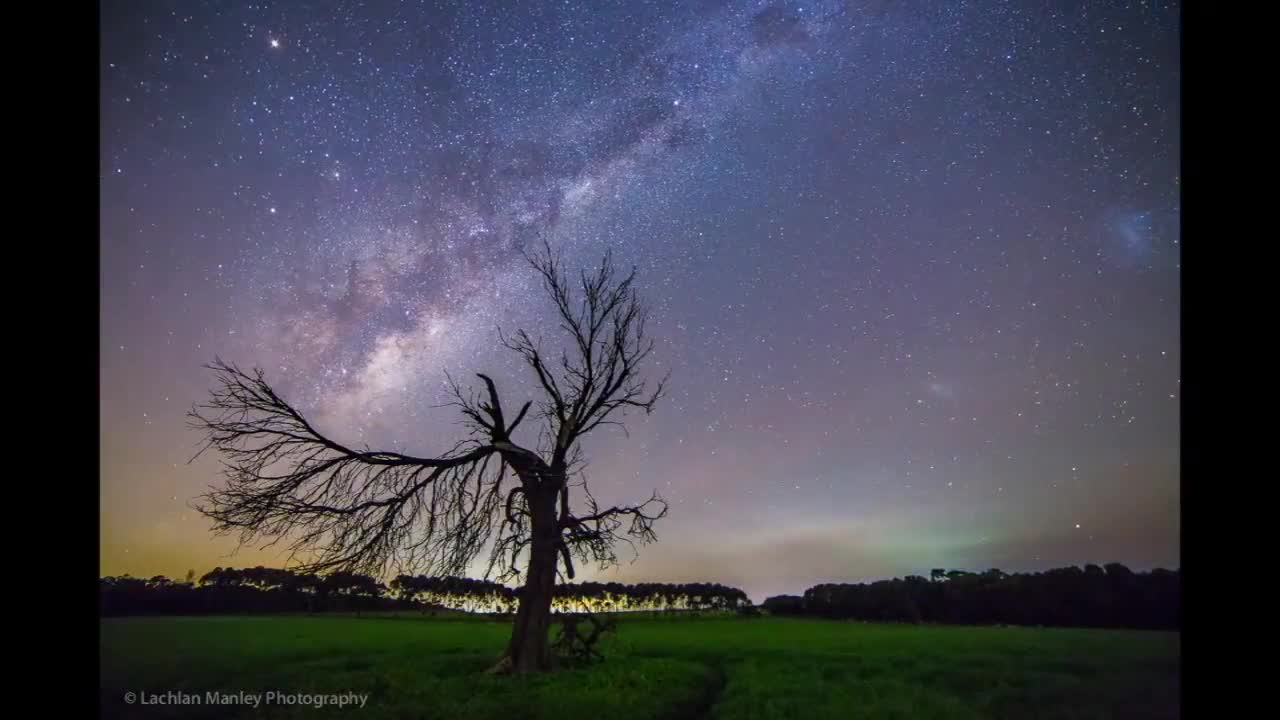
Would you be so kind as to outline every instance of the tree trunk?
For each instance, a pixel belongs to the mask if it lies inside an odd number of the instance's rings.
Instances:
[[[555,513],[555,493],[549,493],[543,498],[536,497],[529,503],[531,514],[531,534],[530,553],[525,582],[519,596],[519,604],[512,634],[503,663],[504,669],[515,674],[524,674],[547,671],[552,668],[548,634],[551,620],[551,610],[558,558],[558,542],[560,534]]]

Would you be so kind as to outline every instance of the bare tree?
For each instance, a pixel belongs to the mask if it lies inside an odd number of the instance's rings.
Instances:
[[[641,505],[600,507],[590,493],[582,466],[580,439],[600,426],[618,423],[628,409],[650,412],[662,394],[665,380],[650,388],[637,372],[654,347],[645,330],[647,311],[634,289],[635,270],[622,276],[607,252],[600,266],[571,283],[559,258],[545,242],[537,253],[525,255],[553,302],[568,342],[556,360],[545,357],[538,341],[522,330],[500,339],[505,347],[519,354],[536,379],[542,396],[509,415],[490,376],[478,374],[484,389],[477,393],[451,381],[452,403],[461,412],[467,436],[437,457],[420,457],[348,447],[322,434],[270,387],[260,369],[248,373],[218,359],[210,367],[218,380],[209,400],[191,410],[191,425],[205,434],[201,453],[211,448],[222,454],[227,485],[202,497],[197,509],[214,520],[215,532],[239,532],[241,543],[269,538],[268,547],[284,540],[302,572],[345,570],[384,576],[393,571],[460,576],[488,548],[486,576],[524,577],[510,643],[494,671],[526,673],[551,669],[548,636],[553,589],[558,575],[574,578],[576,561],[615,564],[617,542],[654,541],[653,523],[665,515],[668,505],[655,494]],[[513,438],[532,409],[540,430],[532,449]]]

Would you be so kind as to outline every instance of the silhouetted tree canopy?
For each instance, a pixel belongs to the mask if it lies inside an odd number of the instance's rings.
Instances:
[[[979,573],[957,570],[932,569],[930,579],[914,576],[865,584],[822,584],[809,588],[802,597],[779,596],[766,599],[762,607],[775,614],[872,621],[1110,627],[1173,629],[1180,628],[1180,571],[1159,569],[1137,574],[1117,562],[1105,566],[1067,567],[1040,572],[1007,574],[995,568]]]
[[[226,484],[207,493],[199,507],[219,532],[238,534],[242,542],[285,543],[302,572],[466,574],[473,562],[487,555],[485,577],[524,578],[511,639],[495,671],[534,672],[552,668],[547,633],[556,580],[575,578],[575,563],[616,564],[616,544],[655,541],[654,523],[665,515],[668,506],[655,494],[641,504],[600,507],[587,486],[580,441],[600,426],[619,425],[626,411],[651,411],[663,393],[665,380],[650,386],[639,371],[655,346],[646,333],[648,311],[634,287],[635,271],[620,273],[607,253],[598,267],[571,277],[545,241],[540,252],[525,255],[555,309],[563,348],[544,351],[540,336],[522,329],[500,336],[501,345],[521,358],[535,384],[538,397],[504,405],[494,379],[476,372],[484,390],[467,389],[450,379],[453,401],[468,434],[452,444],[431,437],[428,457],[354,447],[322,432],[269,384],[261,370],[246,371],[218,359],[212,366],[217,382],[208,399],[190,412],[191,425],[205,435],[205,446],[222,456]]]
[[[1165,629],[1180,628],[1180,572],[1158,569],[1137,574],[1119,563],[1070,567],[1035,573],[1007,574],[996,569],[980,573],[932,571],[929,579],[915,576],[866,584],[821,584],[808,589],[803,596],[783,595],[767,598],[759,608],[771,614],[866,621],[962,624],[1000,624]],[[103,577],[100,581],[101,612],[104,616],[262,612],[341,612],[383,610],[413,610],[427,612],[448,609],[503,615],[514,612],[521,590],[490,581],[462,577],[398,576],[385,586],[372,577],[342,571],[323,575],[296,573],[286,569],[259,568],[216,568],[195,581],[179,582],[165,578]],[[715,583],[651,583],[583,582],[556,585],[553,612],[565,614],[653,611],[734,611],[746,615],[756,610],[743,590]]]
[[[332,612],[380,610],[431,610],[449,609],[483,613],[509,614],[515,610],[521,590],[490,581],[462,577],[398,576],[385,586],[373,577],[342,571],[322,575],[297,573],[284,569],[257,567],[240,569],[219,567],[205,574],[196,582],[179,583],[160,576],[146,580],[125,576],[100,579],[102,615],[190,614],[254,612]],[[751,607],[743,590],[714,583],[641,583],[635,584],[586,582],[557,584],[551,609],[558,613],[586,613],[652,611],[725,611]]]

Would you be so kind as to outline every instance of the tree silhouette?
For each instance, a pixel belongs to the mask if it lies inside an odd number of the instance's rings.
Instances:
[[[176,615],[231,613],[408,611],[435,612],[441,609],[506,614],[514,612],[518,591],[494,581],[452,576],[399,575],[385,586],[371,576],[340,570],[321,575],[296,573],[288,569],[258,567],[248,568],[215,568],[195,582],[178,582],[159,575],[147,579],[126,577],[100,577],[100,610],[103,616],[136,615]],[[675,606],[725,612],[751,608],[749,597],[740,589],[715,583],[565,583],[555,585],[552,609],[566,621],[579,614],[665,610]]]
[[[580,439],[602,425],[616,425],[628,409],[651,411],[662,394],[665,380],[651,390],[637,372],[654,347],[645,332],[647,310],[634,288],[635,270],[621,276],[607,252],[599,267],[571,283],[559,259],[545,241],[538,252],[525,255],[555,307],[568,345],[556,360],[543,357],[540,342],[523,330],[501,337],[502,344],[519,355],[536,379],[542,398],[525,402],[513,416],[508,414],[491,377],[477,373],[485,388],[481,395],[450,380],[454,405],[461,413],[469,435],[435,458],[351,448],[322,434],[268,384],[261,370],[246,372],[219,359],[209,366],[218,382],[209,400],[190,412],[192,426],[206,435],[201,453],[211,448],[223,455],[227,485],[204,496],[197,509],[214,520],[215,532],[240,532],[241,544],[260,538],[287,542],[291,561],[305,554],[301,572],[344,570],[386,576],[391,569],[461,576],[487,546],[490,551],[485,576],[524,577],[510,643],[494,671],[526,673],[551,669],[548,636],[553,589],[561,566],[569,580],[575,576],[574,559],[606,566],[615,562],[617,541],[654,541],[653,525],[668,509],[656,493],[642,505],[598,507],[583,475]],[[519,444],[513,435],[532,407],[542,426],[535,445]]]
[[[934,582],[915,576],[866,584],[821,584],[807,589],[802,599],[786,596],[767,598],[764,608],[777,614],[797,614],[832,618],[908,622],[936,622],[966,624],[1000,623],[1005,624],[1173,629],[1180,627],[1180,571],[1157,569],[1140,575],[1115,562],[1102,568],[1096,566],[1055,568],[1041,573],[1005,573],[995,568],[982,573],[936,569],[931,572]]]
[[[761,608],[771,614],[884,622],[1038,625],[1159,629],[1180,628],[1181,572],[1159,569],[1139,573],[1113,562],[1102,567],[1059,568],[1037,573],[1004,573],[997,570],[960,574],[956,580],[931,581],[917,575],[865,584],[822,584],[809,588],[802,596],[777,596],[766,599]],[[518,592],[499,583],[463,577],[399,576],[389,584],[397,597],[391,597],[375,578],[339,571],[320,576],[295,574],[285,568],[215,568],[196,584],[175,582],[161,575],[147,578],[105,577],[99,580],[101,615],[184,615],[210,613],[329,612],[457,609],[508,612]],[[754,610],[743,590],[714,583],[569,583],[555,585],[553,609],[569,622],[574,615],[687,608],[696,617],[695,607],[750,615]]]

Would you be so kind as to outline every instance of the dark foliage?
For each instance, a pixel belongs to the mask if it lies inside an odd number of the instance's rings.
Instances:
[[[410,609],[420,606],[387,596],[386,587],[371,577],[354,573],[337,572],[326,575],[300,574],[273,568],[256,567],[243,569],[216,568],[196,581],[176,582],[160,575],[147,579],[126,576],[101,578],[99,584],[101,616],[301,612],[339,612]]]
[[[1026,574],[934,570],[929,579],[917,576],[865,584],[822,584],[808,589],[803,596],[777,596],[766,599],[760,608],[772,614],[886,622],[1029,625],[1166,629],[1180,628],[1181,571],[1157,570],[1137,574],[1117,562],[1104,566],[1071,567]],[[356,573],[302,574],[280,569],[259,567],[242,569],[217,568],[195,581],[178,582],[162,576],[150,578],[108,577],[99,580],[102,616],[266,612],[342,612],[382,610],[416,610],[426,612],[448,608],[505,615],[514,612],[521,590],[494,582],[460,577],[399,576],[385,586],[373,578]],[[554,587],[553,609],[564,615],[633,611],[722,610],[750,616],[759,613],[742,590],[713,583],[604,583],[562,583]]]
[[[762,606],[765,611],[775,615],[798,615],[803,614],[804,606],[804,598],[798,596],[786,595],[781,595],[768,598],[764,601]]]
[[[496,582],[455,576],[440,577],[399,575],[389,584],[389,588],[399,598],[410,603],[424,603],[430,606],[483,612],[506,613],[513,612],[518,598],[511,588]]]
[[[372,577],[350,572],[333,572],[326,575],[302,574],[283,569],[257,567],[241,569],[217,568],[195,581],[177,582],[162,576],[145,579],[127,576],[100,578],[100,611],[103,616],[269,612],[339,612],[385,610],[419,610],[425,612],[442,609],[507,614],[515,611],[521,590],[494,582],[462,577],[398,576],[385,586]],[[750,607],[750,602],[743,590],[710,583],[662,584],[658,583],[563,583],[554,587],[553,609],[562,613],[679,610],[732,610]]]
[[[713,583],[643,583],[633,584],[584,582],[559,584],[555,589],[553,607],[561,611],[618,611],[731,610],[750,605],[750,600],[742,590]]]
[[[934,569],[930,579],[916,576],[864,584],[821,584],[808,589],[802,598],[784,595],[767,599],[763,607],[774,614],[889,622],[972,624],[998,624],[1151,629],[1178,629],[1181,621],[1181,572],[1159,569],[1137,574],[1117,562],[1105,566],[1065,567],[1038,573],[1008,574],[995,569],[980,573]]]

